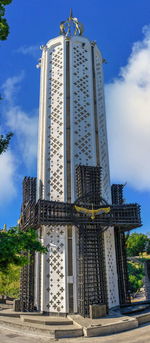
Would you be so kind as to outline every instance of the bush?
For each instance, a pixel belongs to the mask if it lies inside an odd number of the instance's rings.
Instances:
[[[144,269],[143,265],[142,265],[138,263],[128,262],[128,268],[129,282],[129,286],[131,294],[135,293],[139,291],[141,287],[143,287]]]

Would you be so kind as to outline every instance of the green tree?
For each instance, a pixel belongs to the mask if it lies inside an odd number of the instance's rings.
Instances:
[[[146,251],[146,244],[147,246],[149,241],[150,243],[150,240],[147,235],[140,233],[132,233],[132,234],[128,236],[126,243],[127,247],[127,256],[131,257],[136,256]]]
[[[20,266],[10,265],[9,266],[7,269],[7,274],[2,272],[1,270],[0,275],[0,294],[4,299],[4,296],[8,296],[10,297],[17,298],[19,297],[20,287],[20,274],[21,268]]]
[[[135,293],[140,290],[141,287],[143,286],[144,270],[143,264],[132,262],[128,262],[128,268],[129,282],[129,286],[131,293],[131,294]]]
[[[10,131],[5,137],[2,135],[0,135],[0,155],[7,150],[9,143],[13,135],[12,131],[11,133]]]
[[[19,227],[14,227],[7,231],[1,230],[0,233],[0,269],[3,273],[7,273],[7,270],[11,264],[18,266],[22,266],[26,264],[28,264],[28,256],[32,256],[34,252],[46,253],[47,249],[43,246],[41,244],[39,240],[38,239],[36,230],[32,229],[28,229],[27,231],[23,231],[18,228]]]
[[[11,3],[13,1],[11,0],[0,0],[0,40],[6,40],[8,36],[9,32],[9,26],[5,17],[5,6]]]
[[[6,40],[8,36],[9,32],[9,26],[5,17],[5,6],[10,4],[13,1],[11,0],[0,0],[0,40]],[[10,140],[13,135],[12,133],[8,133],[5,138],[3,135],[0,135],[0,155],[1,153],[6,151],[9,144]],[[0,96],[0,100],[2,100],[1,94]]]

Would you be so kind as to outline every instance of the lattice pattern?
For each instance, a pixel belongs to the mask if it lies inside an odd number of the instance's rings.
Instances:
[[[77,191],[77,192],[79,200],[80,198],[80,203],[86,204],[84,205],[86,206],[89,202],[98,206],[100,205],[101,185],[101,169],[100,167],[82,166],[78,166],[76,170]],[[81,200],[82,197],[82,202]]]
[[[108,149],[107,139],[106,124],[105,106],[104,99],[104,90],[102,72],[102,67],[100,57],[97,51],[95,51],[95,73],[96,81],[97,111],[98,118],[99,138],[100,158],[100,165],[102,168],[102,183],[103,195],[106,201],[110,202],[110,187],[109,170]]]
[[[47,95],[48,98],[47,103],[47,152],[46,175],[46,190],[45,199],[49,200],[55,200],[64,201],[64,162],[63,164],[64,148],[63,144],[64,136],[63,113],[64,100],[63,87],[63,49],[61,45],[56,45],[58,46],[54,46],[48,50],[48,81],[47,88],[48,86]]]
[[[119,293],[120,305],[125,304],[127,304],[131,302],[130,296],[129,285],[128,275],[127,264],[126,247],[125,236],[124,232],[121,232],[120,228],[115,228],[115,233],[116,253],[117,265],[118,277]]]
[[[27,257],[28,257],[28,265],[24,266],[21,271],[20,284],[20,310],[23,311],[27,311],[31,312],[34,311],[34,255],[32,255],[32,261],[31,263],[31,258],[28,253],[24,253],[23,255]]]
[[[25,177],[23,181],[23,208],[25,208],[29,202],[35,202],[36,200],[36,178],[32,177]]]
[[[104,236],[105,242],[105,251],[106,265],[107,277],[108,295],[108,299],[109,307],[117,306],[119,304],[118,291],[117,271],[116,266],[115,244],[114,237],[114,229],[112,228],[108,228],[106,232],[105,230]]]
[[[58,226],[52,226],[46,227],[45,238],[45,244],[48,250],[48,254],[46,255],[45,268],[45,311],[50,312],[66,312],[66,279],[65,281],[66,275],[65,265],[66,263],[65,259],[66,243],[66,233],[67,227],[56,225]]]
[[[86,43],[85,45],[83,42],[75,41],[72,47],[71,55],[72,63],[72,83],[71,88],[72,94],[72,100],[71,104],[72,108],[72,122],[74,142],[74,149],[73,154],[75,163],[74,168],[74,179],[75,177],[75,169],[77,165],[82,164],[87,165],[91,165],[96,164],[95,150],[95,142],[94,137],[95,133],[93,125],[94,125],[93,110],[92,84],[91,63],[91,47]]]
[[[119,205],[124,203],[123,193],[123,189],[124,185],[122,184],[113,184],[111,187],[112,200],[112,204],[117,204]]]
[[[99,231],[99,227],[93,224],[94,225],[84,225],[80,226],[79,231],[79,264],[78,287],[78,310],[81,315],[85,317],[89,315],[89,305],[96,304],[107,304],[107,290],[105,274],[105,263],[104,250],[103,233]]]

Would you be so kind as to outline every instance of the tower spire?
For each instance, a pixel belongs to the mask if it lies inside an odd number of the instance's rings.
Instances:
[[[74,18],[73,17],[73,12],[71,7],[70,9],[70,19]]]

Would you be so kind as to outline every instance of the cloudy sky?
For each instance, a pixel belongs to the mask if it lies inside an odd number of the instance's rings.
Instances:
[[[104,67],[104,73],[107,117],[111,178],[113,183],[127,183],[125,190],[125,197],[127,202],[139,202],[142,206],[143,232],[150,231],[149,207],[150,199],[150,160],[149,156],[150,144],[150,22],[149,14],[150,10],[149,0],[137,0],[122,2],[118,0],[107,0],[103,3],[98,0],[88,1],[59,1],[52,2],[45,0],[43,5],[40,0],[13,0],[12,4],[7,7],[6,13],[10,27],[10,34],[8,40],[0,43],[0,63],[1,67],[0,80],[0,90],[3,100],[0,105],[0,133],[11,131],[15,133],[8,151],[0,157],[0,228],[6,223],[9,227],[15,225],[19,215],[21,203],[21,191],[23,176],[36,176],[37,127],[38,123],[39,81],[39,71],[35,67],[41,54],[39,46],[59,34],[59,23],[68,17],[70,5],[74,13],[85,26],[85,36],[96,41],[108,63]]]

